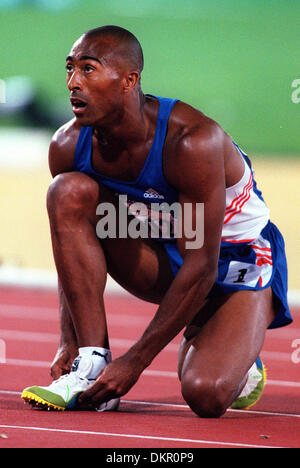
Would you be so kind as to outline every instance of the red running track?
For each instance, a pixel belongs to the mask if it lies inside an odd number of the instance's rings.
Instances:
[[[5,363],[0,364],[0,448],[174,448],[233,448],[280,447],[295,448],[300,446],[300,328],[300,311],[293,308],[294,324],[281,329],[268,331],[261,355],[268,369],[268,382],[261,400],[249,411],[229,410],[221,419],[200,419],[188,408],[181,396],[176,371],[179,336],[158,356],[129,393],[122,398],[119,411],[115,413],[75,412],[56,413],[36,410],[24,405],[20,398],[21,389],[34,384],[46,385],[50,383],[49,366],[57,348],[59,333],[56,291],[2,288],[0,292],[0,348],[3,356],[5,346]],[[115,357],[123,353],[140,335],[155,311],[155,307],[125,294],[107,296],[106,301],[111,347]]]

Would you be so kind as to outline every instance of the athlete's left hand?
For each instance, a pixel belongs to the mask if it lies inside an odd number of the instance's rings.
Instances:
[[[100,404],[111,399],[120,397],[128,392],[130,389],[137,381],[144,368],[137,364],[136,360],[129,359],[125,356],[121,356],[105,367],[98,376],[94,384],[81,394],[78,400],[79,405],[84,409],[95,408]]]

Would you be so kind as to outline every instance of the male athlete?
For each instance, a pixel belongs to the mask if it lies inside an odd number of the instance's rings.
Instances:
[[[282,326],[292,322],[287,303],[287,273],[283,239],[277,228],[269,221],[269,211],[255,182],[249,159],[220,127],[217,123],[182,101],[143,94],[141,87],[143,55],[139,42],[128,30],[114,26],[105,26],[86,32],[73,44],[66,63],[67,81],[74,118],[57,131],[50,145],[49,156],[50,169],[54,179],[48,191],[47,204],[50,222],[54,257],[58,274],[61,322],[61,342],[51,369],[53,381],[48,387],[33,386],[24,390],[22,398],[33,405],[56,410],[94,408],[100,411],[117,409],[120,397],[128,392],[159,352],[185,327],[184,336],[179,352],[178,371],[183,397],[192,410],[201,417],[221,417],[229,407],[246,409],[260,398],[265,382],[265,371],[259,356],[267,329]],[[183,210],[183,218],[197,225],[197,206],[204,206],[203,222],[204,242],[191,246],[188,235],[160,237],[98,236],[97,231],[102,203],[112,203],[118,211],[120,195],[128,196],[128,201],[146,203],[150,210],[162,201],[170,205],[176,201]],[[140,299],[158,304],[157,312],[137,342],[122,357],[112,360],[108,339],[103,296],[108,273],[122,286]]]

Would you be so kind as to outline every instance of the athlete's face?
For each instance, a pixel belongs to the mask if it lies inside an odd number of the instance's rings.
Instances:
[[[92,124],[106,125],[117,121],[123,109],[124,87],[125,80],[124,73],[116,55],[112,53],[112,45],[108,39],[104,40],[93,40],[82,37],[74,44],[66,61],[67,79],[67,85],[70,91],[70,99],[73,111],[76,117],[82,125],[94,125]]]

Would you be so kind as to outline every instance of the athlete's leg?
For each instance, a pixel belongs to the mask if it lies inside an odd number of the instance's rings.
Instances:
[[[178,369],[182,387],[182,395],[193,411],[202,417],[220,417],[238,396],[246,382],[247,372],[258,356],[263,344],[266,330],[275,316],[272,290],[268,289],[259,291],[241,291],[217,298],[209,299],[197,317],[187,329],[180,349]]]
[[[165,250],[157,243],[139,239],[112,239],[100,240],[96,234],[96,226],[99,219],[96,215],[96,209],[100,201],[114,200],[111,194],[85,174],[75,172],[58,175],[53,181],[48,192],[47,203],[49,216],[54,257],[61,286],[68,303],[77,338],[78,347],[93,346],[108,347],[107,329],[103,297],[107,276],[107,272],[111,273],[122,285],[137,296],[158,303],[165,293],[173,277]]]

